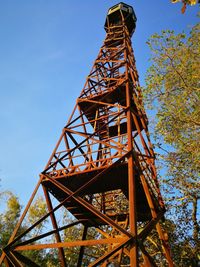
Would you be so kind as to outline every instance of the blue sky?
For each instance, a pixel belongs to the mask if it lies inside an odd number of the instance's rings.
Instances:
[[[19,196],[21,201],[24,205],[30,196],[38,180],[38,175],[44,168],[50,156],[63,127],[74,107],[75,101],[83,87],[86,77],[90,70],[105,36],[104,25],[107,9],[119,1],[87,0],[83,1],[71,0],[33,0],[7,0],[0,3],[0,107],[0,120],[1,124],[0,137],[0,190],[10,190]],[[198,7],[188,7],[184,16],[180,12],[181,4],[171,4],[169,0],[138,0],[133,1],[129,0],[125,2],[133,6],[138,19],[135,33],[132,38],[136,61],[141,83],[144,84],[144,76],[149,63],[150,51],[145,43],[150,35],[163,29],[173,29],[177,32],[188,31],[188,26],[194,25],[197,21],[197,16]]]

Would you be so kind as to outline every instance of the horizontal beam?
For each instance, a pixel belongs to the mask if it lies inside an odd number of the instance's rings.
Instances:
[[[15,250],[17,251],[30,250],[36,250],[52,248],[70,247],[81,246],[92,246],[100,244],[112,244],[114,243],[119,244],[127,241],[131,238],[124,237],[120,237],[122,238],[110,238],[95,240],[86,240],[67,242],[63,242],[44,244],[27,245],[15,247],[14,251]]]

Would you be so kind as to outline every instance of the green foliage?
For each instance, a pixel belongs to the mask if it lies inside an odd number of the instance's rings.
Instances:
[[[63,237],[64,242],[68,242],[76,240],[82,240],[83,233],[84,229],[83,225],[78,224],[72,227],[65,229],[62,237]],[[101,247],[85,247],[84,252],[84,256],[82,262],[82,266],[88,266],[91,261],[94,260],[99,257],[103,254],[105,253],[104,247],[99,248]],[[65,257],[68,265],[71,266],[76,266],[77,264],[79,255],[80,247],[69,247],[65,249]],[[90,227],[87,229],[86,240],[93,239],[97,239],[101,236],[94,227]],[[68,212],[64,214],[64,224],[68,224],[72,221],[70,217]]]
[[[162,153],[160,161],[167,169],[167,174],[163,181],[167,196],[172,196],[169,204],[177,221],[176,230],[179,234],[179,253],[175,255],[179,264],[183,253],[185,258],[194,259],[198,257],[199,243],[199,222],[197,217],[198,213],[198,207],[200,196],[200,187],[199,178],[200,168],[199,164],[200,154],[200,117],[200,82],[199,84],[200,70],[199,66],[200,58],[200,24],[196,24],[192,29],[188,38],[184,33],[176,34],[172,31],[167,30],[163,31],[161,35],[156,34],[152,36],[148,43],[152,53],[151,64],[146,77],[146,87],[143,91],[146,104],[156,112],[155,126],[155,137],[158,147],[168,153]],[[180,266],[190,266],[185,259],[186,264]]]
[[[0,248],[2,248],[7,244],[10,237],[13,231],[18,220],[20,215],[21,209],[22,208],[17,197],[12,193],[8,191],[1,193],[1,198],[0,200],[6,201],[6,207],[5,212],[0,214]]]
[[[28,219],[30,224],[32,224],[36,221],[40,219],[47,211],[46,204],[43,198],[44,197],[39,196],[30,208],[29,210]]]
[[[18,197],[11,192],[7,191],[0,193],[0,201],[4,201],[6,205],[5,209],[0,215],[0,250],[7,245],[10,238],[15,228],[20,217],[22,206],[20,205]],[[25,223],[20,229],[18,233],[19,234],[26,230],[31,224],[37,220],[42,217],[42,216],[46,211],[45,207],[45,203],[42,197],[38,197],[31,207],[29,212],[27,221]],[[44,251],[27,251],[23,254],[38,264],[42,266],[48,266],[48,261],[53,262],[52,254],[46,255]],[[34,235],[38,234],[42,230],[42,226],[40,224],[36,229]]]

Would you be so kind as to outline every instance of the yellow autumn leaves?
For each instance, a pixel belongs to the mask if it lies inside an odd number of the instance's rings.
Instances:
[[[172,3],[182,2],[186,4],[193,5],[197,4],[198,2],[198,0],[171,0]]]
[[[185,13],[186,7],[188,5],[192,5],[190,6],[195,5],[200,2],[199,0],[171,0],[172,3],[182,2],[183,4],[181,11],[183,13]]]

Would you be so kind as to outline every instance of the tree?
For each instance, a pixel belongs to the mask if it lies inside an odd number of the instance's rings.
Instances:
[[[16,226],[21,214],[22,206],[19,201],[18,197],[13,194],[13,193],[9,191],[0,192],[0,200],[4,201],[6,205],[5,210],[0,213],[0,249],[4,248],[7,244]],[[23,232],[34,222],[39,218],[46,212],[45,207],[45,203],[42,197],[38,197],[35,201],[31,207],[29,212],[28,217],[24,225],[20,227],[18,234]],[[29,258],[33,260],[37,263],[43,266],[48,266],[47,264],[51,256],[50,254],[46,255],[43,251],[28,251],[24,254]],[[43,225],[39,225],[35,229],[35,233],[31,233],[37,236],[42,229]],[[1,257],[1,252],[0,255]]]
[[[171,0],[172,3],[182,2],[183,3],[182,10],[181,8],[182,13],[184,13],[186,9],[187,4],[188,5],[192,5],[190,6],[195,5],[200,2],[199,0]]]
[[[160,148],[159,153],[161,153],[160,163],[165,164],[166,176],[163,180],[167,196],[170,200],[168,204],[171,208],[171,212],[178,222],[176,226],[176,232],[179,232],[179,245],[181,248],[175,256],[177,262],[184,262],[182,266],[190,266],[194,260],[198,260],[200,248],[199,239],[199,224],[198,217],[200,194],[200,188],[199,177],[200,169],[199,165],[200,151],[199,142],[200,144],[200,88],[199,84],[200,70],[199,66],[200,58],[200,24],[196,24],[192,29],[188,37],[182,33],[177,35],[172,31],[162,31],[161,35],[156,34],[151,37],[148,43],[152,53],[151,62],[151,66],[148,70],[146,78],[146,88],[143,89],[146,104],[156,112],[155,129],[155,136],[158,147]],[[165,151],[165,153],[160,152]]]
[[[84,248],[84,256],[82,260],[82,266],[88,266],[91,262],[95,260],[106,252],[107,247],[105,246],[98,247],[93,247],[89,246]],[[64,230],[63,234],[63,238],[64,242],[67,242],[74,241],[74,239],[78,240],[82,240],[82,238],[84,230],[84,226],[82,224],[78,224]],[[69,247],[65,249],[65,257],[68,265],[71,266],[77,266],[79,256],[80,248],[81,247]],[[94,228],[96,227],[87,227],[86,232],[86,237],[85,235],[86,240],[102,238],[102,235]],[[74,220],[68,211],[64,210],[63,211],[63,218],[64,224],[69,224],[73,222]]]
[[[1,200],[6,200],[6,209],[4,213],[0,214],[0,249],[7,245],[9,239],[11,235],[18,220],[20,215],[21,209],[22,208],[17,197],[12,193],[9,191],[4,191],[6,192],[1,192]]]

